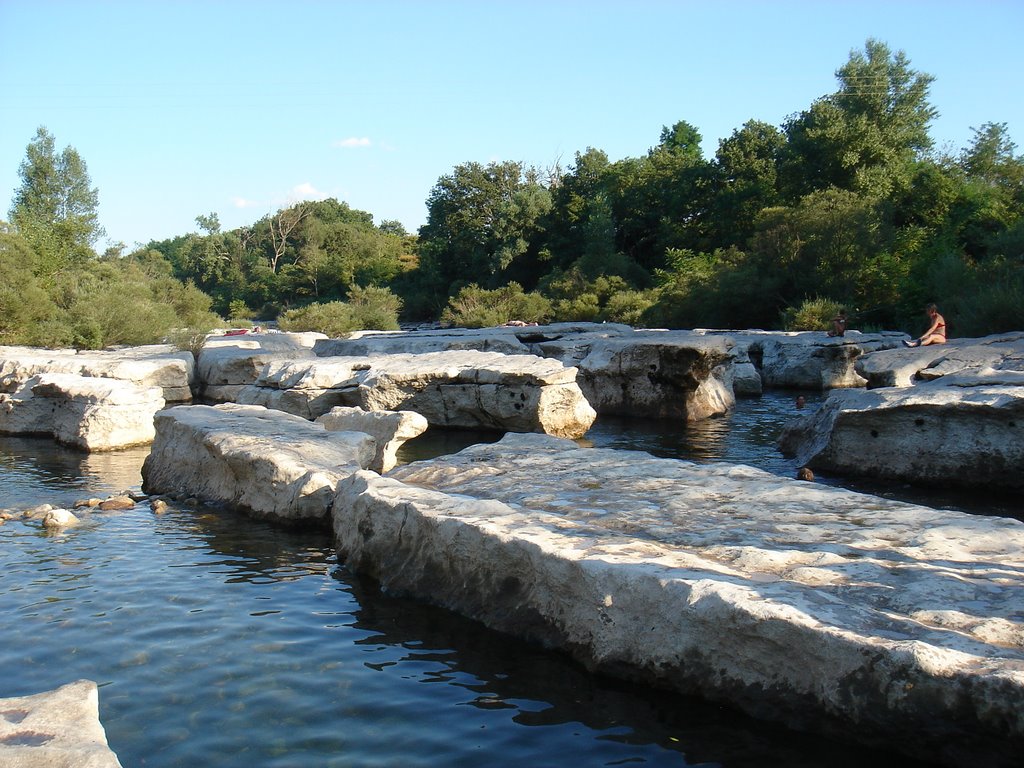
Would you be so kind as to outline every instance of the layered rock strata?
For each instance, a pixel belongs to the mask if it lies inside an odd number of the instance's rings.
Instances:
[[[1018,766],[1024,740],[1024,525],[1014,520],[972,517],[780,478],[751,468],[721,464],[700,465],[611,450],[579,449],[571,442],[518,434],[441,459],[398,467],[386,478],[360,471],[340,483],[332,511],[339,552],[349,568],[372,575],[389,591],[415,595],[480,620],[493,628],[565,649],[593,668],[736,704],[754,715],[879,743],[949,765]]]
[[[898,479],[917,484],[1024,490],[1024,372],[986,370],[970,375],[953,376],[911,387],[832,392],[821,408],[788,424],[779,441],[781,451],[802,464],[846,475]]]
[[[1024,371],[1024,333],[1007,333],[972,339],[954,339],[945,344],[909,349],[902,346],[891,350],[878,351],[860,358],[856,364],[857,373],[866,380],[868,388],[910,386],[920,381],[931,381],[949,375],[963,375],[993,371]]]
[[[195,381],[195,362],[192,353],[178,350],[168,345],[150,345],[101,351],[51,350],[23,347],[0,346],[0,392],[12,393],[20,389],[29,379],[39,375],[56,373],[121,380],[143,388],[160,387],[166,402],[186,402],[192,399],[192,387]]]
[[[99,699],[97,683],[87,680],[79,680],[52,691],[26,696],[0,699],[0,766],[15,768],[122,768],[119,760],[109,747],[104,729],[99,719]]]
[[[564,437],[581,437],[597,417],[576,383],[576,369],[531,355],[513,355],[465,350],[432,353],[320,358],[313,361],[275,361],[265,364],[255,384],[238,391],[238,402],[275,408],[313,419],[338,406],[358,407],[368,411],[416,411],[434,426],[511,431],[537,431]]]
[[[242,388],[254,384],[267,363],[275,361],[292,361],[313,358],[312,350],[315,343],[326,338],[322,333],[260,333],[234,336],[212,336],[208,337],[199,356],[197,367],[198,388],[202,398],[209,402],[235,402]]]
[[[49,434],[60,443],[86,451],[107,451],[151,443],[154,436],[154,416],[165,404],[161,387],[144,388],[123,380],[81,376],[73,374],[48,373],[31,377],[13,394],[0,394],[0,434]]]
[[[348,474],[371,465],[377,447],[372,436],[359,432],[331,432],[300,417],[260,407],[228,404],[216,406],[180,406],[163,411],[156,416],[156,439],[142,469],[144,492],[198,498],[239,509],[254,517],[289,523],[323,523],[327,518],[337,482]]]
[[[369,466],[374,471],[381,473],[391,470],[397,463],[397,452],[405,442],[422,434],[429,426],[427,420],[421,414],[410,411],[367,412],[359,408],[336,407],[329,412],[317,418],[316,422],[322,425],[327,431],[350,431],[361,432],[371,435],[376,443],[376,452]]]

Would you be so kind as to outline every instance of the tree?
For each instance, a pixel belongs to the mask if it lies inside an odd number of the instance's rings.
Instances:
[[[98,191],[91,184],[86,165],[76,150],[69,146],[57,155],[54,138],[45,127],[40,127],[27,147],[26,156],[18,169],[22,184],[15,192],[10,213],[11,222],[40,257],[39,267],[47,278],[71,264],[80,263],[94,256],[92,245],[105,234],[97,219]]]
[[[517,162],[491,163],[485,166],[473,161],[456,167],[452,174],[440,178],[427,198],[428,221],[420,230],[422,266],[437,276],[449,296],[462,285],[475,280],[487,286],[498,284],[499,277],[514,261],[527,253],[541,229],[543,218],[551,206],[551,193],[540,184],[536,173]]]
[[[884,43],[869,38],[864,52],[852,51],[848,62],[835,73],[840,85],[837,92],[819,99],[809,109],[790,119],[785,126],[788,143],[786,155],[785,174],[791,200],[828,186],[883,195],[906,183],[912,161],[932,147],[927,128],[938,112],[927,100],[933,77],[913,70],[903,51],[893,54]]]

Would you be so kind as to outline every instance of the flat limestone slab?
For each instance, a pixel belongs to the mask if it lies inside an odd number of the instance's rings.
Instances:
[[[116,379],[129,382],[143,388],[161,387],[166,402],[186,402],[192,399],[191,387],[195,379],[195,361],[191,352],[178,350],[171,345],[149,345],[109,350],[53,350],[6,346],[0,347],[0,392],[15,392],[29,379],[40,374],[64,373],[88,377]]]
[[[109,747],[104,729],[99,719],[97,683],[87,680],[80,680],[51,691],[27,696],[0,699],[0,768],[121,768],[121,764]]]
[[[917,381],[929,381],[952,375],[971,375],[991,370],[1004,371],[1024,371],[1024,333],[1007,333],[978,338],[953,339],[945,344],[909,349],[901,345],[894,349],[873,352],[856,361],[857,372],[866,379],[868,388],[913,386]]]
[[[688,463],[605,449],[580,449],[572,442],[532,435],[509,435],[497,444],[474,446],[453,456],[398,467],[385,478],[361,471],[340,483],[332,512],[339,553],[350,568],[373,575],[388,590],[413,594],[480,620],[493,628],[565,649],[593,668],[736,704],[754,715],[888,746],[950,765],[1017,766],[1024,751],[1024,523],[931,509],[774,476],[742,465]]]
[[[63,373],[46,373],[29,378],[14,395],[0,394],[0,434],[49,434],[60,443],[88,451],[107,451],[151,443],[154,436],[154,414],[166,405],[160,387],[145,388],[123,380]]]
[[[530,355],[510,355],[470,350],[454,350],[419,354],[381,354],[365,357],[330,357],[298,361],[279,360],[266,363],[253,387],[244,388],[238,395],[239,401],[278,408],[313,419],[339,406],[359,407],[367,411],[416,411],[432,425],[459,428],[542,432],[559,436],[580,437],[587,431],[597,416],[576,383],[576,370],[557,361]]]
[[[946,487],[1024,489],[1024,372],[985,370],[911,386],[833,392],[818,410],[788,424],[780,439],[780,447],[785,455],[795,456],[799,463],[848,475],[897,479],[919,484],[934,484]]]
[[[218,502],[237,508],[253,516],[288,523],[325,523],[338,480],[359,469],[369,467],[375,454],[375,441],[368,433],[329,431],[300,417],[260,407],[228,404],[216,406],[178,406],[156,415],[156,439],[142,469],[143,487],[148,494],[164,493]]]

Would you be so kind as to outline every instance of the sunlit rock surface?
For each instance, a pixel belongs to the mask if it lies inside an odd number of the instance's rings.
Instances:
[[[151,345],[98,351],[86,350],[51,350],[23,347],[0,346],[0,391],[10,393],[16,391],[30,378],[45,373],[65,373],[88,377],[106,378],[126,381],[143,388],[160,387],[167,402],[183,402],[191,400],[195,373],[194,357],[191,352],[181,351],[169,345]]]
[[[954,376],[912,387],[833,392],[817,411],[801,417],[785,427],[779,446],[786,455],[795,456],[799,463],[848,475],[899,479],[914,483],[956,487],[1024,489],[1024,373],[1014,371],[990,372],[984,375]]]
[[[340,555],[350,568],[374,576],[390,591],[418,596],[482,621],[493,628],[565,649],[593,668],[736,704],[758,716],[889,745],[914,755],[952,765],[1017,766],[1024,751],[1024,524],[936,510],[777,477],[752,468],[722,464],[699,465],[628,452],[579,448],[571,442],[533,435],[516,435],[444,458],[401,466],[384,478],[364,471],[340,482],[332,513]]]
[[[857,371],[866,381],[869,388],[910,386],[919,381],[935,380],[949,375],[983,374],[987,371],[1024,372],[1024,333],[1007,333],[972,339],[952,339],[945,344],[916,348],[905,348],[902,344],[894,349],[874,352],[856,360]]]
[[[537,431],[560,436],[580,437],[589,429],[596,415],[576,384],[576,369],[532,355],[509,355],[469,350],[454,350],[419,354],[387,354],[362,357],[330,357],[313,360],[267,362],[254,385],[239,392],[238,401],[277,408],[313,419],[339,406],[359,407],[368,411],[415,411],[436,426],[513,431]]]
[[[292,415],[260,407],[228,404],[216,406],[180,406],[163,411],[156,416],[156,438],[142,470],[144,492],[193,497],[234,507],[254,516],[290,523],[323,522],[326,518],[338,480],[356,470],[370,466],[377,446],[372,436],[357,432],[328,432],[320,425]]]
[[[398,411],[370,412],[357,408],[337,407],[315,420],[329,431],[350,431],[363,432],[372,436],[376,443],[376,451],[369,468],[377,472],[386,472],[397,464],[397,451],[404,443],[426,431],[429,423],[422,415],[411,411]]]
[[[14,394],[0,394],[0,434],[49,434],[60,443],[88,451],[106,451],[151,443],[154,436],[154,416],[165,404],[160,387],[143,388],[128,381],[63,373],[48,373],[30,377]]]
[[[733,405],[730,342],[724,338],[709,339],[686,331],[637,331],[625,325],[597,323],[558,323],[540,326],[457,329],[400,333],[359,333],[347,339],[318,342],[314,350],[320,356],[343,355],[418,354],[470,349],[516,355],[530,354],[553,359],[578,369],[577,381],[586,398],[599,414],[664,417],[694,420],[724,413]]]
[[[109,747],[104,729],[99,719],[99,698],[97,684],[88,680],[79,680],[52,691],[26,696],[0,699],[0,765],[4,768],[120,768],[121,764]]]
[[[313,357],[313,344],[326,338],[322,333],[274,333],[246,334],[237,336],[210,335],[207,339],[199,356],[197,367],[198,387],[203,398],[215,402],[234,402],[242,388],[255,383],[267,362],[308,359]]]

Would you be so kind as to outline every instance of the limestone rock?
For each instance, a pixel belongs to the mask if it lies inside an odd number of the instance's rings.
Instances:
[[[319,358],[314,361],[274,361],[265,365],[255,385],[239,395],[239,400],[270,405],[307,418],[315,418],[338,406],[359,407],[368,411],[414,411],[424,416],[431,425],[513,431],[539,431],[561,436],[582,436],[593,422],[596,415],[575,382],[576,370],[559,362],[530,355],[512,355],[464,350],[431,353]]]
[[[372,436],[376,442],[377,449],[369,468],[380,473],[386,472],[395,466],[397,462],[396,455],[399,448],[407,441],[425,432],[428,427],[428,421],[421,415],[411,411],[387,412],[370,412],[357,408],[337,407],[316,419],[327,431],[350,431],[363,432]]]
[[[156,417],[156,439],[142,469],[144,491],[151,494],[173,494],[222,503],[255,516],[290,523],[321,523],[326,521],[337,481],[357,469],[369,466],[376,450],[375,440],[367,434],[355,432],[327,432],[323,427],[296,416],[256,406],[224,405],[216,406],[180,406],[163,411]]]
[[[748,467],[657,459],[633,452],[578,448],[573,443],[535,435],[510,435],[497,444],[473,446],[454,456],[397,467],[388,478],[361,471],[340,483],[332,512],[340,555],[348,567],[375,577],[391,592],[415,595],[480,620],[493,628],[566,650],[595,669],[725,701],[760,717],[889,745],[917,757],[953,765],[1016,766],[1024,749],[1024,523],[920,507],[771,475]]]
[[[945,344],[916,348],[903,347],[867,354],[856,362],[857,372],[866,379],[868,388],[910,386],[918,380],[933,380],[949,375],[977,374],[987,371],[1024,371],[1024,333],[1010,333],[989,336],[976,339],[954,339]]]
[[[221,402],[233,402],[240,388],[255,383],[266,363],[276,360],[295,360],[313,358],[312,348],[315,342],[327,338],[321,333],[260,333],[237,336],[209,335],[199,356],[197,370],[198,386],[204,398]]]
[[[1024,386],[989,383],[982,377],[951,378],[912,387],[833,392],[817,411],[801,417],[785,427],[779,445],[784,454],[795,457],[799,463],[848,475],[898,479],[913,483],[961,487],[1024,489]]]
[[[59,508],[48,511],[44,516],[42,520],[42,527],[53,530],[59,530],[79,524],[80,520],[74,513],[69,510]]]
[[[144,389],[160,386],[162,397],[168,402],[188,402],[192,396],[191,388],[195,378],[195,363],[192,353],[178,350],[169,345],[149,345],[101,351],[49,350],[24,347],[0,347],[0,391],[10,393],[17,391],[31,378],[44,374],[72,374],[85,377],[111,379],[128,382]]]
[[[166,404],[158,387],[142,388],[123,380],[67,374],[46,373],[28,379],[14,395],[0,395],[0,433],[15,434],[51,434],[58,442],[87,451],[113,450],[151,442],[153,438],[153,415]]]
[[[99,719],[98,690],[96,682],[80,680],[52,691],[26,696],[0,699],[0,766],[7,768],[120,768],[121,764],[108,745],[105,732]]]

